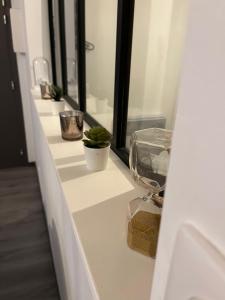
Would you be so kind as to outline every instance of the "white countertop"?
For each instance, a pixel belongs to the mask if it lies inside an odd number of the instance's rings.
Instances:
[[[106,170],[98,172],[92,172],[87,169],[85,161],[82,141],[65,141],[61,139],[61,134],[59,117],[51,115],[51,105],[50,101],[42,100],[34,100],[37,111],[39,115],[42,128],[47,139],[50,151],[58,173],[69,211],[73,217],[75,225],[92,278],[100,300],[149,300],[154,264],[154,260],[144,256],[132,250],[127,246],[126,239],[126,219],[128,202],[136,197],[141,195],[145,192],[134,183],[129,173],[129,169],[123,164],[115,154],[111,151],[108,166]]]

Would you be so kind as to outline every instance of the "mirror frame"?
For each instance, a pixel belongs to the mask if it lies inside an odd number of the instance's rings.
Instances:
[[[117,15],[117,26],[115,68],[114,91],[113,124],[113,130],[111,148],[121,159],[128,167],[129,163],[129,155],[128,151],[125,147],[126,139],[127,117],[128,111],[129,89],[130,79],[131,57],[133,31],[134,11],[135,0],[126,1],[126,0],[118,0]],[[66,49],[65,26],[65,17],[64,0],[55,0],[59,2],[59,11],[61,58],[62,74],[63,88],[66,101],[75,109],[79,109],[84,112],[84,119],[91,127],[96,126],[101,126],[86,110],[86,63],[85,40],[85,0],[74,0],[75,13],[76,17],[77,39],[78,79],[78,104],[70,97],[68,96],[67,85]],[[52,11],[52,0],[48,0],[49,4],[49,24],[51,40],[51,47],[52,59],[55,60],[54,45],[54,27]],[[53,78],[56,78],[55,62],[53,62]]]

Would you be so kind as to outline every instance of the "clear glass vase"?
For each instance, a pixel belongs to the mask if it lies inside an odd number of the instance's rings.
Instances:
[[[33,60],[33,67],[34,75],[35,85],[38,86],[41,84],[45,83],[49,84],[50,82],[50,78],[49,63],[46,58],[40,57],[38,57]]]
[[[163,202],[163,198],[159,196],[160,192],[164,191],[166,182],[166,178],[169,162],[172,132],[164,129],[156,128],[152,128],[134,132],[131,138],[130,159],[129,157],[130,169],[132,176],[136,182],[148,190],[146,196],[134,199],[129,203],[128,210],[128,228],[127,241],[130,248],[150,257],[155,257],[156,253],[161,216],[161,209]]]

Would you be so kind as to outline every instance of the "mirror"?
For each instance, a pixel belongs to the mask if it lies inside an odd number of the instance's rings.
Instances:
[[[126,147],[129,148],[130,137],[134,131],[154,127],[163,128],[173,130],[176,114],[176,104],[178,92],[182,54],[183,54],[184,40],[186,29],[186,23],[188,10],[187,5],[188,1],[177,0],[168,2],[163,0],[137,0],[135,3],[132,52],[130,81],[129,100],[127,128]]]
[[[66,51],[66,55],[67,77],[67,93],[77,104],[78,102],[78,83],[77,78],[78,80],[77,65],[77,48],[76,25],[76,9],[75,4],[76,6],[76,1],[74,0],[66,0],[65,2],[64,0],[65,18],[65,29]]]
[[[56,82],[55,83],[61,87],[62,87],[62,77],[61,58],[61,54],[60,35],[60,31],[59,12],[59,0],[48,0],[51,1],[51,6],[48,7],[52,9],[51,16],[52,14],[52,20],[49,21],[53,23],[52,24],[53,28],[51,29],[53,30],[52,35],[52,51],[54,51],[55,69],[55,77]]]
[[[87,111],[92,117],[109,131],[112,133],[113,121],[114,92],[115,70],[116,40],[117,18],[117,0],[86,0],[85,2],[86,10],[85,14],[86,53],[86,87]]]

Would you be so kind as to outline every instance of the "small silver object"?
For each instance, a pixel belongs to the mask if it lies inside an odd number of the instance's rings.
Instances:
[[[69,140],[71,141],[78,140],[82,139],[83,135],[83,114],[81,111],[75,110],[73,111],[65,111],[60,113],[59,112],[62,137],[65,140]]]
[[[51,98],[50,93],[51,85],[46,82],[44,82],[40,84],[41,94],[42,99],[46,100],[50,100]]]

